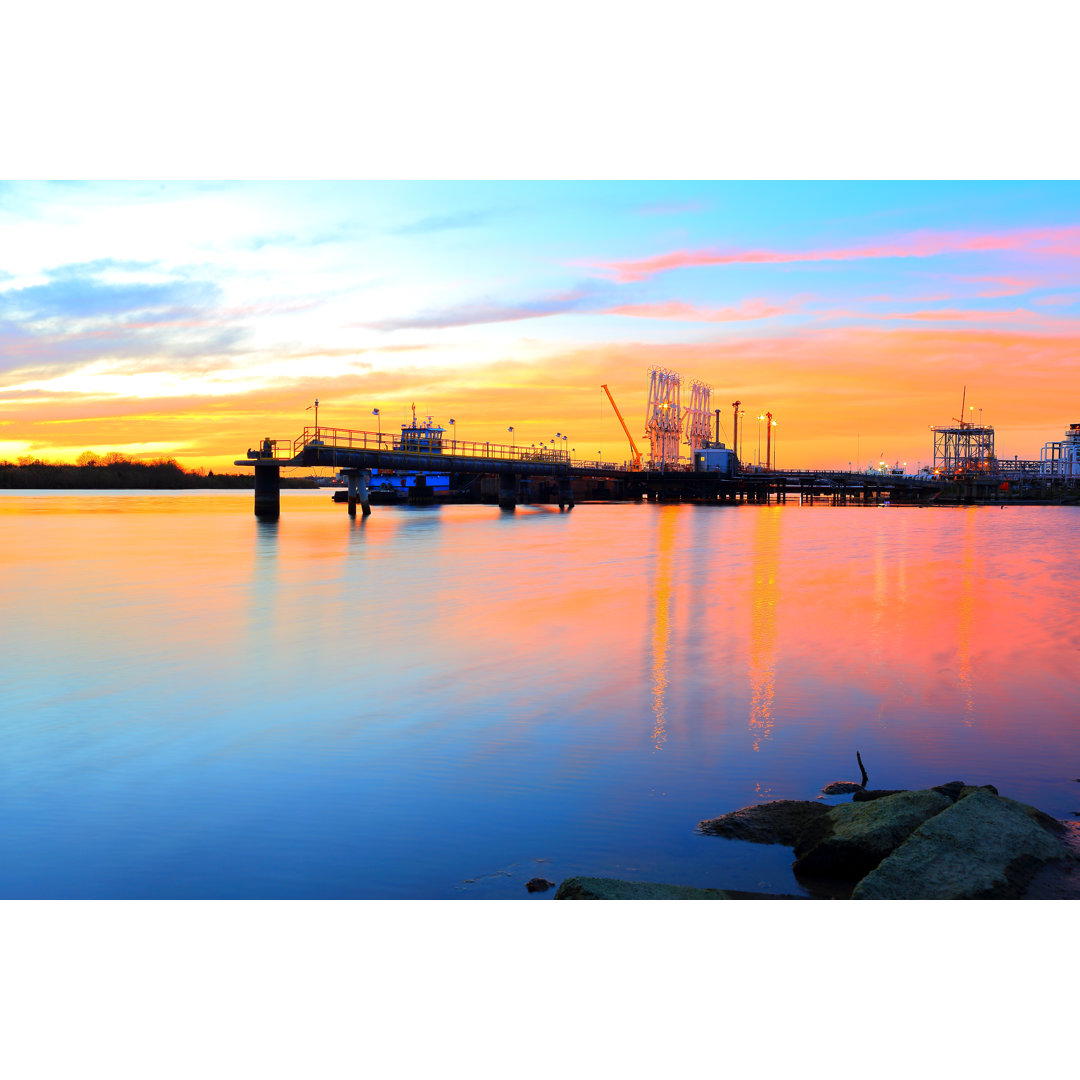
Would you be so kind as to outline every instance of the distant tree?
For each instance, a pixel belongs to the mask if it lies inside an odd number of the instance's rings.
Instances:
[[[97,464],[98,454],[90,450],[86,450],[77,458],[76,463],[79,466],[94,466]]]

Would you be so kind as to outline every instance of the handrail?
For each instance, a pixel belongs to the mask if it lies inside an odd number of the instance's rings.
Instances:
[[[431,461],[444,457],[464,457],[505,461],[540,462],[572,464],[568,450],[533,446],[508,445],[499,443],[446,439],[422,429],[407,435],[325,427],[305,426],[302,433],[293,442],[293,457],[297,456],[307,447],[314,445],[335,449],[362,450],[408,455]]]

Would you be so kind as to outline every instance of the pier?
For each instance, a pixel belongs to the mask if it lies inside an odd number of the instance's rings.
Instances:
[[[652,502],[690,502],[722,505],[800,502],[805,505],[958,504],[1060,498],[1072,490],[1060,482],[1055,486],[1017,472],[1004,482],[998,475],[948,478],[823,470],[769,470],[737,467],[731,474],[680,467],[634,469],[626,463],[573,459],[566,449],[417,437],[409,431],[402,434],[307,426],[294,440],[266,438],[235,465],[255,468],[255,514],[268,519],[280,516],[280,469],[330,467],[344,474],[348,487],[348,514],[370,514],[371,470],[447,473],[482,478],[500,507],[509,510],[522,501],[553,503],[566,510],[583,501],[646,500]]]

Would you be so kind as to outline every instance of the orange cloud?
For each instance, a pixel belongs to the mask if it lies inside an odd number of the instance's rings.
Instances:
[[[919,320],[730,338],[725,340],[662,344],[625,342],[551,349],[536,362],[512,358],[483,366],[436,370],[417,364],[405,370],[352,372],[337,379],[306,376],[212,400],[196,397],[137,400],[13,395],[0,403],[0,440],[28,445],[27,453],[71,461],[88,448],[105,452],[117,446],[169,442],[183,466],[226,469],[261,437],[294,438],[312,418],[304,407],[319,395],[322,425],[374,431],[373,407],[380,407],[383,432],[396,428],[415,399],[419,411],[444,422],[454,415],[459,439],[504,442],[513,424],[519,444],[549,440],[557,430],[568,434],[579,457],[623,461],[628,455],[627,441],[599,386],[607,382],[641,446],[650,366],[660,365],[713,385],[712,408],[721,408],[721,439],[732,436],[732,401],[741,400],[747,416],[743,450],[753,459],[757,414],[769,409],[777,419],[778,461],[788,467],[845,466],[859,457],[928,462],[934,449],[929,424],[947,422],[959,409],[961,392],[997,429],[999,455],[1037,458],[1043,442],[1061,437],[1074,412],[1076,355],[1080,354],[1080,321],[1059,320],[1057,327],[954,325]]]
[[[861,246],[791,252],[761,250],[725,251],[718,249],[681,250],[639,259],[613,261],[587,264],[620,282],[640,281],[666,271],[690,267],[732,264],[812,262],[896,258],[922,258],[945,253],[1026,250],[1046,255],[1080,255],[1080,225],[1054,228],[1012,230],[984,235],[947,232],[917,232],[906,237]]]

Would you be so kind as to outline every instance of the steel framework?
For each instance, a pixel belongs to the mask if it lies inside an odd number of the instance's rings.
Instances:
[[[994,429],[990,426],[978,426],[962,423],[957,427],[934,427],[934,471],[949,477],[996,473],[998,469],[994,446]]]
[[[692,461],[694,453],[710,441],[710,427],[709,423],[711,388],[708,384],[695,381],[691,384],[690,406],[686,411],[685,430],[686,438]]]
[[[658,368],[650,370],[650,381],[649,396],[646,414],[646,437],[651,441],[651,468],[675,467],[679,463],[682,420],[680,401],[680,377],[677,373]]]

